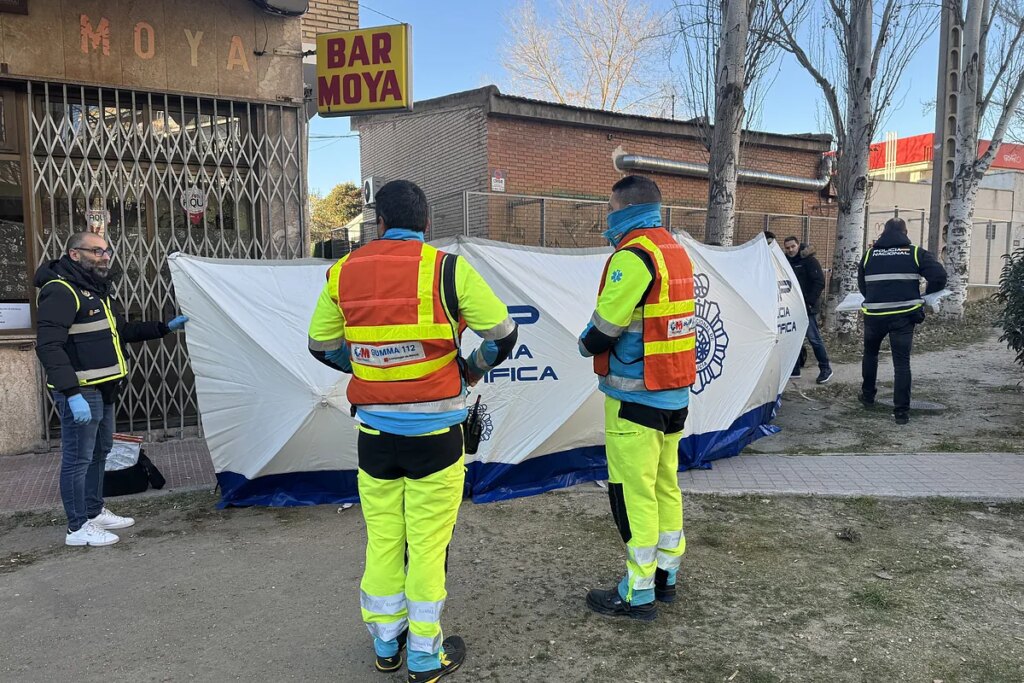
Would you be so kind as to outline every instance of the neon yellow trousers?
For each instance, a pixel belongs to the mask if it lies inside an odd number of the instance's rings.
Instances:
[[[454,463],[428,475],[415,478],[405,476],[385,479],[372,476],[361,466],[357,476],[362,510],[367,530],[365,571],[361,581],[361,609],[363,619],[372,635],[380,641],[393,641],[408,627],[409,664],[422,663],[417,669],[428,670],[441,666],[428,664],[439,656],[443,639],[440,619],[446,596],[446,558],[462,498],[465,474],[464,459],[461,454]],[[394,439],[430,439],[429,435],[422,437],[390,437]],[[461,443],[461,429],[456,436]]]
[[[685,551],[685,536],[683,532],[683,503],[678,481],[678,449],[682,431],[667,434],[657,429],[641,425],[620,417],[621,401],[605,396],[605,428],[609,491],[613,517],[627,548],[627,573],[619,588],[621,597],[632,604],[645,604],[653,601],[656,568],[668,571],[669,583],[674,583],[681,557]]]

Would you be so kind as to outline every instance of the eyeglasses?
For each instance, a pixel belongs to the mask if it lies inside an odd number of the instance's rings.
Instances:
[[[110,247],[106,248],[106,249],[98,247],[88,248],[80,248],[73,248],[78,251],[82,251],[90,253],[97,258],[101,258],[105,255],[109,258],[113,258],[114,254],[114,250]]]

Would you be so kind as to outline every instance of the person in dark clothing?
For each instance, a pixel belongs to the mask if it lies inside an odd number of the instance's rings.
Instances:
[[[179,316],[166,323],[157,321],[127,322],[120,306],[112,297],[112,288],[108,280],[112,251],[105,240],[95,233],[83,232],[72,234],[64,256],[38,267],[33,284],[38,288],[36,352],[45,372],[61,422],[62,458],[60,476],[60,491],[68,522],[65,544],[72,546],[102,546],[114,544],[120,539],[108,530],[131,527],[134,519],[113,514],[103,504],[103,481],[106,457],[112,445],[114,426],[114,405],[121,381],[128,373],[123,345],[162,337],[183,327],[188,317]]]
[[[889,336],[894,368],[894,417],[897,424],[908,424],[911,396],[911,378],[910,359],[915,326],[924,320],[924,303],[920,289],[920,279],[924,278],[927,283],[925,294],[939,292],[945,287],[947,278],[945,269],[929,252],[912,244],[907,235],[906,223],[901,219],[893,218],[886,222],[883,233],[867,252],[858,269],[858,286],[865,299],[861,309],[865,317],[862,391],[858,399],[867,407],[873,405],[876,393],[878,354],[883,338]]]
[[[819,365],[819,373],[816,379],[817,384],[824,384],[832,378],[833,374],[827,352],[819,328],[817,317],[820,312],[820,298],[825,286],[825,279],[823,271],[816,257],[814,247],[802,244],[794,235],[784,239],[783,249],[800,285],[808,315],[808,325],[806,336],[811,346]],[[802,363],[798,362],[790,376],[799,377]]]

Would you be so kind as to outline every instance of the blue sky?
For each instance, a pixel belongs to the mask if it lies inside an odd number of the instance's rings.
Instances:
[[[419,0],[373,0],[368,6],[361,3],[360,22],[363,27],[396,23],[372,11],[370,7],[412,25],[413,43],[413,100],[423,100],[492,83],[502,86],[503,72],[498,54],[505,34],[502,13],[517,1],[491,2],[484,0],[449,0],[430,2]],[[784,133],[820,132],[818,105],[821,93],[801,67],[787,56],[780,63],[780,72],[765,101],[759,130]],[[934,125],[934,115],[928,106],[935,96],[935,63],[938,41],[934,34],[916,56],[904,78],[902,105],[892,111],[877,136],[880,140],[886,131],[895,131],[901,136],[930,132]],[[360,182],[358,138],[310,139],[309,188],[327,191],[337,183],[347,181]],[[351,135],[347,118],[324,119],[317,116],[311,122],[310,135]],[[653,7],[671,6],[670,0],[652,0]],[[536,0],[539,7],[550,5],[550,0]]]

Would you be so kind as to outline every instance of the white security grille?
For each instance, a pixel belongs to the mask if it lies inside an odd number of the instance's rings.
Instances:
[[[89,228],[89,217],[108,211],[107,237],[116,253],[112,269],[117,280],[117,294],[131,320],[168,319],[177,313],[165,256],[176,251],[202,256],[287,259],[301,256],[306,232],[303,222],[303,113],[294,107],[33,82],[29,87],[29,135],[37,218],[36,240],[41,262],[59,257],[71,233]],[[193,379],[181,338],[170,336],[163,340],[130,347],[131,369],[118,409],[119,428],[134,431],[178,432],[195,423],[198,412]],[[183,191],[195,186],[208,195],[207,208],[198,223],[192,223],[179,202]],[[54,416],[50,397],[44,393],[48,439],[53,432]]]

